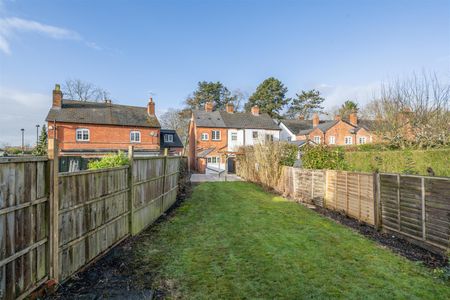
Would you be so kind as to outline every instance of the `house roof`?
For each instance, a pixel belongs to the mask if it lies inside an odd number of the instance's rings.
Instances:
[[[215,147],[211,147],[213,148],[202,149],[198,149],[197,157],[201,158],[205,157],[216,149]]]
[[[312,120],[293,120],[288,119],[280,121],[294,134],[297,135],[308,135],[311,131],[315,129],[312,124]],[[373,130],[375,121],[371,120],[360,119],[356,127],[350,123],[346,120],[341,120],[355,128],[351,130],[355,132],[363,128],[369,131]],[[326,132],[340,121],[334,120],[320,120],[318,127],[322,132]]]
[[[144,127],[159,128],[160,126],[159,122],[156,116],[149,116],[147,112],[147,107],[141,107],[121,105],[102,102],[95,102],[72,100],[67,100],[63,99],[61,108],[51,108],[47,116],[46,121],[52,121],[73,123],[90,124],[118,125],[127,126]]]
[[[178,147],[182,148],[183,146],[183,144],[180,138],[175,130],[163,129],[161,129],[160,132],[160,147],[163,148]],[[165,142],[163,137],[167,135],[173,135],[173,142]]]
[[[296,145],[299,147],[302,147],[306,145],[306,144],[315,145],[317,144],[313,141],[309,140],[301,140],[299,141],[290,141],[289,143]]]
[[[313,127],[313,121],[311,120],[293,120],[288,119],[280,121],[294,134],[297,135],[305,135],[310,133],[316,127]],[[320,130],[324,132],[326,131],[337,123],[339,121],[331,120],[320,120],[319,125],[317,126]]]
[[[194,110],[193,113],[194,118],[197,127],[211,127],[226,128],[249,129],[258,129],[281,130],[267,113],[262,113],[257,116],[247,112],[243,113],[238,112],[232,113],[228,113],[225,111],[216,111],[208,112],[200,110]]]

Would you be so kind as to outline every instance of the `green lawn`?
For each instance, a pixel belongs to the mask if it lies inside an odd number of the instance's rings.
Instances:
[[[208,298],[254,298],[275,299],[323,298],[392,299],[450,299],[450,286],[440,279],[433,278],[428,269],[397,255],[343,226],[337,224],[300,205],[265,192],[257,185],[241,182],[205,183],[195,187],[192,197],[184,202],[171,219],[158,225],[151,239],[139,245],[138,253],[140,262],[155,276],[155,288],[165,290],[169,298],[203,299]]]

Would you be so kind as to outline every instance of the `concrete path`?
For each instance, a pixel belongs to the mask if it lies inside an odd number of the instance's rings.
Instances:
[[[226,174],[221,174],[220,177],[216,174],[192,174],[190,180],[192,183],[205,182],[229,181],[242,181],[242,179],[236,175],[234,174],[230,174],[224,175]]]

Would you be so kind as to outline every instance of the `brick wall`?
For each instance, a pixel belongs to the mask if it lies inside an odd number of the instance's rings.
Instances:
[[[116,149],[127,150],[129,145],[134,145],[136,149],[157,150],[159,149],[159,140],[160,132],[159,128],[131,127],[108,125],[86,124],[83,125],[70,123],[57,123],[57,138],[59,142],[59,146],[60,150],[78,150],[85,149],[89,150],[102,149]],[[80,128],[84,128],[89,129],[90,138],[89,142],[79,141],[76,140],[76,129]],[[139,131],[141,135],[141,143],[130,143],[130,131]],[[53,130],[49,130],[49,138],[53,137]],[[49,122],[48,126],[54,126],[52,122]]]
[[[359,144],[359,137],[366,137],[366,143],[370,143],[374,141],[371,133],[366,130],[362,128],[356,133],[350,133],[350,131],[355,128],[348,123],[341,121],[332,127],[328,129],[326,133],[324,133],[318,128],[316,128],[307,135],[302,135],[296,136],[297,140],[302,140],[309,139],[313,141],[315,136],[319,136],[322,144],[329,144],[330,140],[330,136],[335,136],[335,145],[345,145],[345,136],[352,136],[352,145]]]

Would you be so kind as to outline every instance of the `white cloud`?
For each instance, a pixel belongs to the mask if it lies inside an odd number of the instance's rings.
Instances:
[[[25,128],[25,144],[34,144],[36,139],[36,124],[42,125],[45,121],[46,115],[51,105],[51,95],[44,94],[36,92],[27,91],[0,86],[0,148],[5,144],[14,145],[20,145],[21,141],[21,128]]]
[[[71,30],[59,27],[44,24],[34,21],[13,17],[11,18],[4,18],[0,19],[0,50],[7,54],[11,54],[11,49],[10,45],[11,41],[17,34],[27,32],[36,33],[55,39],[62,39],[73,40],[83,42],[87,46],[96,50],[102,50],[96,43],[85,41],[79,33]]]

